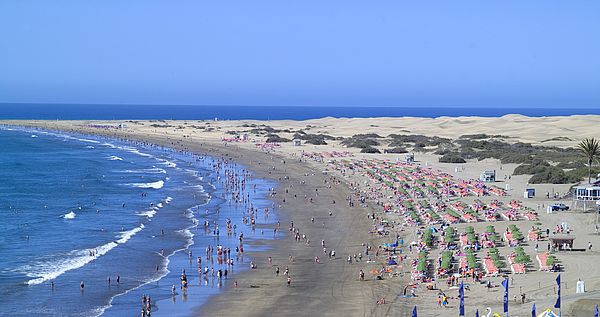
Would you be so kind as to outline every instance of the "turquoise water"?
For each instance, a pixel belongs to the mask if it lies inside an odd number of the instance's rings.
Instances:
[[[153,316],[187,315],[229,282],[198,274],[195,258],[200,255],[205,260],[205,247],[220,245],[234,249],[238,242],[235,236],[225,234],[225,221],[229,218],[238,228],[236,234],[242,233],[250,239],[267,239],[273,237],[251,229],[241,221],[247,210],[244,206],[231,205],[221,182],[224,169],[243,170],[241,166],[217,166],[215,160],[163,148],[93,137],[7,127],[0,129],[0,212],[3,218],[0,227],[0,315],[21,316],[139,316],[143,293],[154,299]],[[249,191],[254,208],[261,210],[272,205],[266,198],[268,189],[272,184],[263,180],[249,178],[247,186],[256,186],[256,191]],[[192,282],[187,294],[180,291],[172,297],[171,286],[177,284],[182,269],[187,271]],[[268,218],[256,217],[259,225],[276,221],[271,213]],[[217,224],[223,229],[218,237],[212,231]],[[225,267],[203,261],[216,269]],[[238,268],[247,267],[240,258]],[[205,230],[204,221],[209,221],[210,227]],[[187,254],[191,249],[194,261]],[[81,291],[80,282],[86,286]]]

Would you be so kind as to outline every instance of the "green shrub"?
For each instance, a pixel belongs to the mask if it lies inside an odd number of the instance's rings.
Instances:
[[[439,162],[444,163],[466,163],[465,159],[455,154],[449,153],[450,154],[443,155],[443,156],[439,158]]]
[[[371,139],[363,139],[361,138],[357,139],[353,137],[351,138],[346,139],[340,143],[348,147],[362,148],[366,148],[380,145],[380,144],[377,140]]]
[[[275,134],[268,134],[267,137],[266,142],[269,143],[278,143],[289,142],[292,140],[285,138],[281,137]]]
[[[534,184],[542,184],[546,183],[555,184],[564,184],[569,183],[569,179],[563,170],[556,167],[547,167],[543,172],[535,174],[530,178],[529,183]]]
[[[389,148],[384,151],[388,153],[400,154],[404,153],[408,153],[408,152],[405,148],[401,147],[395,147],[393,148]]]
[[[360,152],[363,153],[382,153],[379,150],[373,147],[364,147],[366,148],[362,148]]]

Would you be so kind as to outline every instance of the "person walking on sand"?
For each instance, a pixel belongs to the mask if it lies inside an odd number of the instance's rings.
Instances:
[[[287,279],[287,286],[290,287],[291,283],[291,277],[288,276]]]

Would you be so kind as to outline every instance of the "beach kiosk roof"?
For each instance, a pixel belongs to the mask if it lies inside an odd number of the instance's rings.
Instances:
[[[570,249],[574,248],[573,247],[573,243],[575,239],[575,236],[571,235],[561,234],[554,234],[556,235],[551,235],[549,238],[550,242],[554,247],[555,249],[560,250],[564,250],[565,245],[566,246]]]

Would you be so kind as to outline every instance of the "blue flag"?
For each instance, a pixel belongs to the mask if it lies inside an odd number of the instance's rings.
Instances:
[[[560,274],[559,274],[556,279],[556,281],[558,286],[557,291],[557,299],[555,304],[554,307],[560,309],[561,305],[561,283]]]
[[[414,306],[414,308],[412,312],[412,317],[417,317],[417,306]]]
[[[536,304],[534,303],[532,307],[532,312],[531,310],[532,317],[536,317]]]
[[[461,281],[459,288],[459,316],[465,316],[464,307],[464,288],[463,281]]]
[[[479,317],[479,313],[477,308],[475,315],[475,317]]]
[[[502,284],[504,288],[504,313],[508,313],[508,300],[509,295],[508,290],[508,278],[507,278],[502,281]]]
[[[598,304],[596,304],[594,317],[599,317],[599,311]]]

